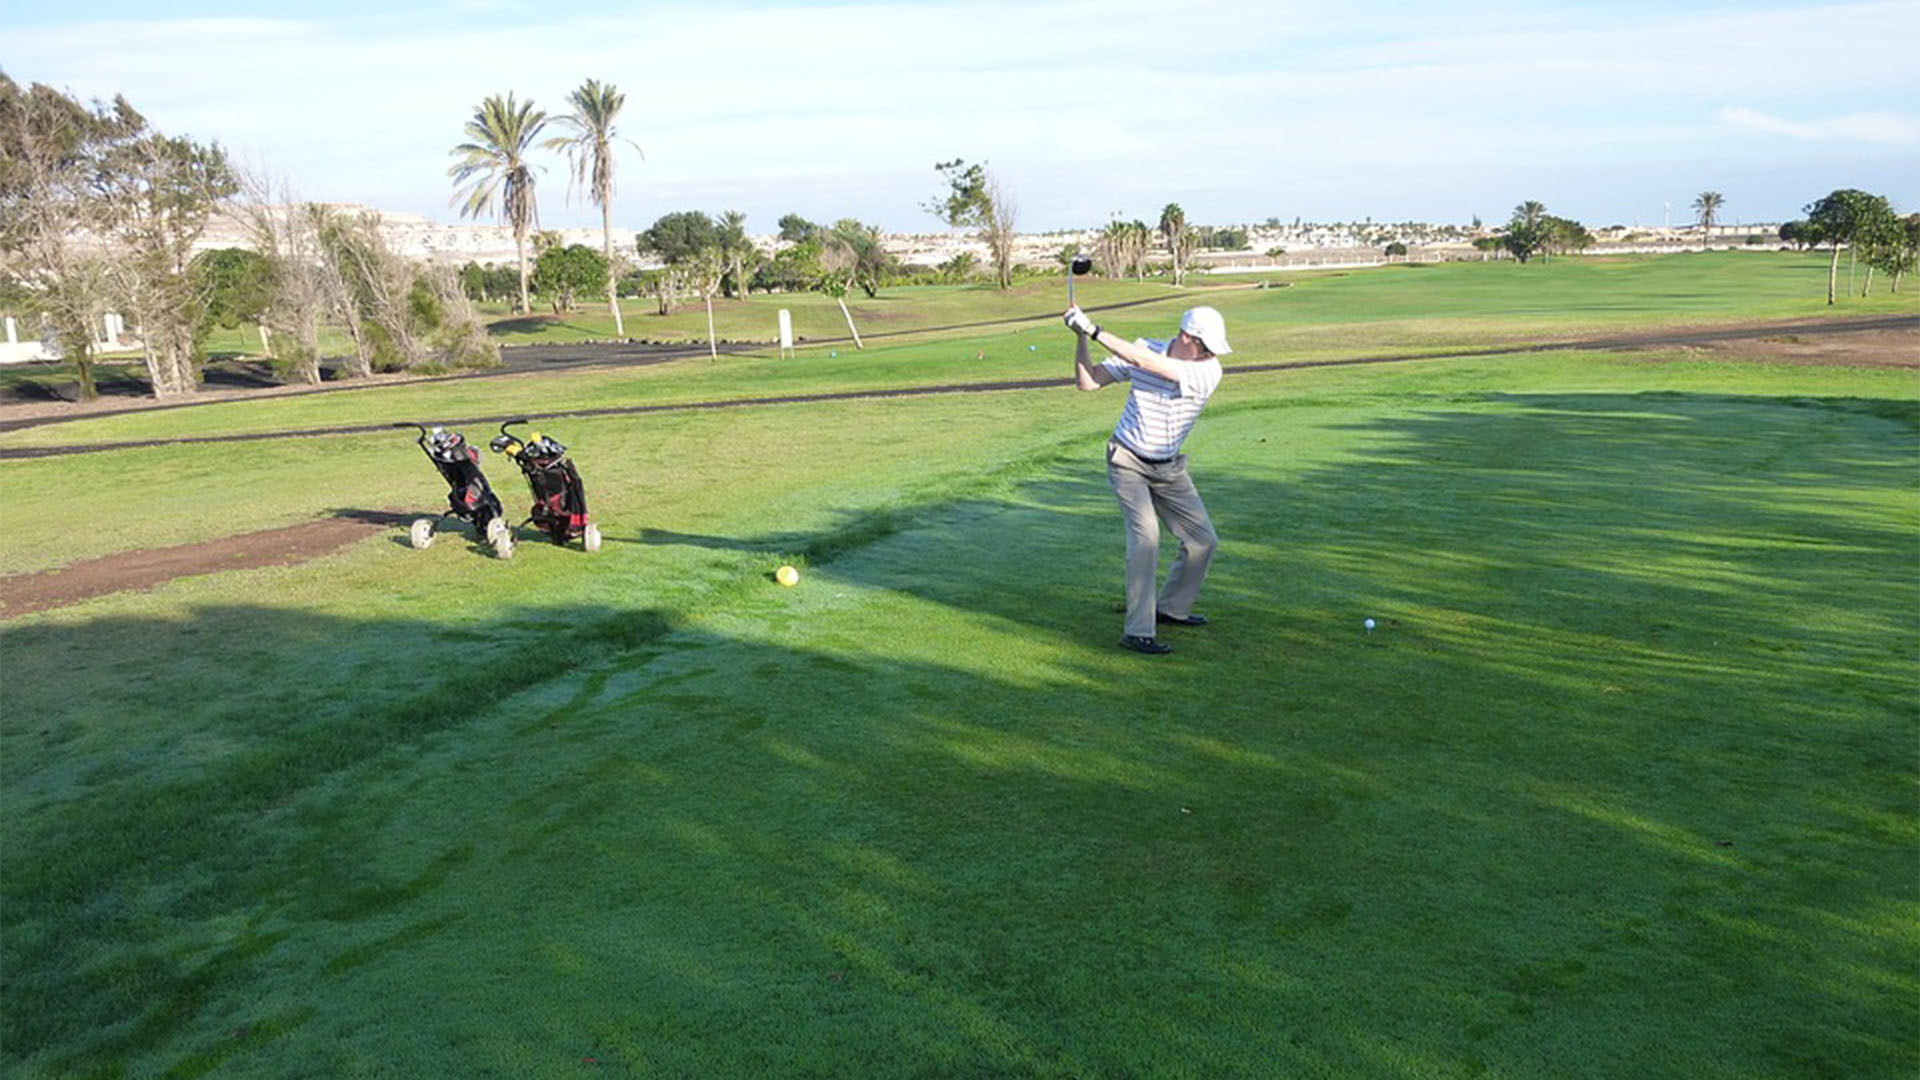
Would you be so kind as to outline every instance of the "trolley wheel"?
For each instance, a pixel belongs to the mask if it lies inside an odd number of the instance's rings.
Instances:
[[[434,537],[434,522],[430,519],[422,518],[412,521],[409,530],[409,542],[413,548],[424,550],[432,544]]]
[[[493,538],[492,543],[497,558],[504,559],[509,559],[513,556],[515,545],[510,531],[503,527]]]
[[[583,540],[584,549],[590,553],[600,550],[602,537],[598,526],[590,523],[585,526]]]
[[[489,519],[484,531],[486,542],[498,546],[502,537],[510,537],[510,528],[503,518],[497,516]]]

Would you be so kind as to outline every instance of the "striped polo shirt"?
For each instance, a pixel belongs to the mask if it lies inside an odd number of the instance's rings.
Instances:
[[[1181,377],[1177,383],[1130,365],[1116,357],[1103,362],[1104,369],[1117,380],[1126,380],[1131,384],[1127,401],[1112,437],[1138,457],[1151,461],[1163,461],[1175,458],[1205,404],[1222,379],[1223,371],[1218,358],[1179,362]],[[1169,342],[1142,338],[1135,344],[1164,355]]]

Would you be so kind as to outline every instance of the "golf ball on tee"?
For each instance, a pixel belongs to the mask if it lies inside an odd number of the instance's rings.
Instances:
[[[776,571],[775,578],[783,586],[792,587],[798,583],[799,577],[798,571],[792,565],[786,565],[781,567]]]
[[[1364,619],[1363,624],[1364,628],[1368,631],[1372,631],[1375,627],[1376,624],[1374,619],[1370,617]]]

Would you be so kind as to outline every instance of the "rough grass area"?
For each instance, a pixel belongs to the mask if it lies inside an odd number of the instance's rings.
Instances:
[[[0,717],[0,940],[7,982],[0,1059],[14,1076],[1735,1077],[1908,1077],[1920,1067],[1914,670],[1920,659],[1920,410],[1911,373],[1560,356],[1230,377],[1188,449],[1225,541],[1202,605],[1215,624],[1168,634],[1179,651],[1154,660],[1119,651],[1120,536],[1098,449],[1118,397],[1046,392],[608,419],[554,426],[575,447],[608,542],[597,556],[531,544],[507,564],[459,542],[413,552],[396,533],[308,565],[196,578],[4,623],[6,706]],[[153,450],[0,466],[9,530],[49,544],[44,508],[81,547],[156,541],[308,514],[438,502],[438,480],[406,440],[327,440],[252,453]],[[770,582],[783,561],[804,569],[797,589]]]

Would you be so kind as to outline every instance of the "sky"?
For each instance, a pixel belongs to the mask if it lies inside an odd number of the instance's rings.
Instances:
[[[670,211],[745,211],[750,232],[769,233],[787,212],[825,223],[849,216],[893,232],[943,229],[924,206],[944,193],[936,161],[985,162],[1014,203],[1021,232],[1096,228],[1117,217],[1152,222],[1173,202],[1196,224],[1254,224],[1268,220],[1499,223],[1527,199],[1593,227],[1691,222],[1698,193],[1721,192],[1723,223],[1782,222],[1836,187],[1884,193],[1902,213],[1920,210],[1920,0],[1852,3],[1691,0],[1384,2],[1377,0],[873,0],[832,4],[742,0],[612,4],[591,0],[348,0],[287,5],[266,0],[0,0],[0,71],[89,99],[123,95],[160,131],[221,144],[236,162],[305,200],[354,203],[454,223],[450,151],[483,98],[511,92],[554,115],[587,77],[625,92],[613,224],[639,230]],[[537,188],[544,227],[599,225],[599,213],[569,188],[565,159],[541,152]]]

